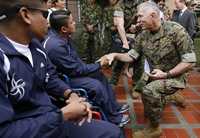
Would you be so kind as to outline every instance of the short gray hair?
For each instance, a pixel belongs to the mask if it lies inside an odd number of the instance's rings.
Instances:
[[[138,5],[137,9],[139,10],[140,9],[146,10],[144,11],[151,9],[155,11],[159,16],[160,14],[160,10],[156,3],[151,1],[147,1],[143,3],[139,4],[141,5]]]

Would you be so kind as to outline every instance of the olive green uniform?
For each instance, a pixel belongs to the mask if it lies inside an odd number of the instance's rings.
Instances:
[[[133,49],[128,52],[129,56],[134,59],[138,59],[140,55],[143,55],[147,60],[150,65],[151,69],[159,69],[165,72],[167,72],[173,68],[181,62],[192,63],[196,63],[196,58],[195,54],[192,49],[193,43],[188,34],[186,33],[184,28],[178,24],[173,22],[164,22],[158,32],[152,33],[148,31],[144,31],[136,37],[136,42]],[[152,124],[158,125],[165,104],[164,97],[167,95],[175,93],[179,89],[185,88],[185,74],[176,77],[165,79],[151,81],[148,77],[144,78],[146,82],[142,90],[142,98],[144,106],[144,112]]]

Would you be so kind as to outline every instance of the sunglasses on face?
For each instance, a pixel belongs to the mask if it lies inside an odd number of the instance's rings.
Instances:
[[[47,18],[49,13],[48,10],[43,9],[41,8],[37,8],[25,5],[16,5],[14,6],[9,8],[1,9],[0,10],[0,16],[4,16],[5,18],[0,19],[0,20],[4,20],[6,18],[10,18],[15,16],[19,11],[22,7],[25,7],[30,10],[35,10],[40,11],[43,17],[46,18]]]

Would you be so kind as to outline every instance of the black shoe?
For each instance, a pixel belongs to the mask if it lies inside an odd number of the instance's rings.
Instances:
[[[121,107],[118,112],[119,113],[121,114],[127,112],[129,110],[130,106],[126,103],[126,104],[121,105]]]
[[[122,114],[122,118],[119,124],[117,125],[120,127],[124,127],[130,120],[130,119],[129,115],[124,114],[123,116]]]

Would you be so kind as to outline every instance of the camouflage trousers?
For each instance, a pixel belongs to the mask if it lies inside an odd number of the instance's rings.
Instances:
[[[160,119],[161,119],[161,115],[165,106],[166,102],[165,100],[165,96],[168,95],[173,94],[178,91],[179,88],[173,87],[171,87],[175,85],[174,84],[173,79],[166,79],[162,80],[156,80],[149,83],[143,87],[142,96],[142,100],[144,107],[144,113],[145,117],[147,117],[152,125],[156,126],[159,125]]]
[[[104,54],[101,42],[100,41],[98,33],[90,33],[84,32],[81,37],[81,45],[82,53],[84,53],[84,57],[86,62],[89,63],[93,63],[102,56],[104,55]]]

